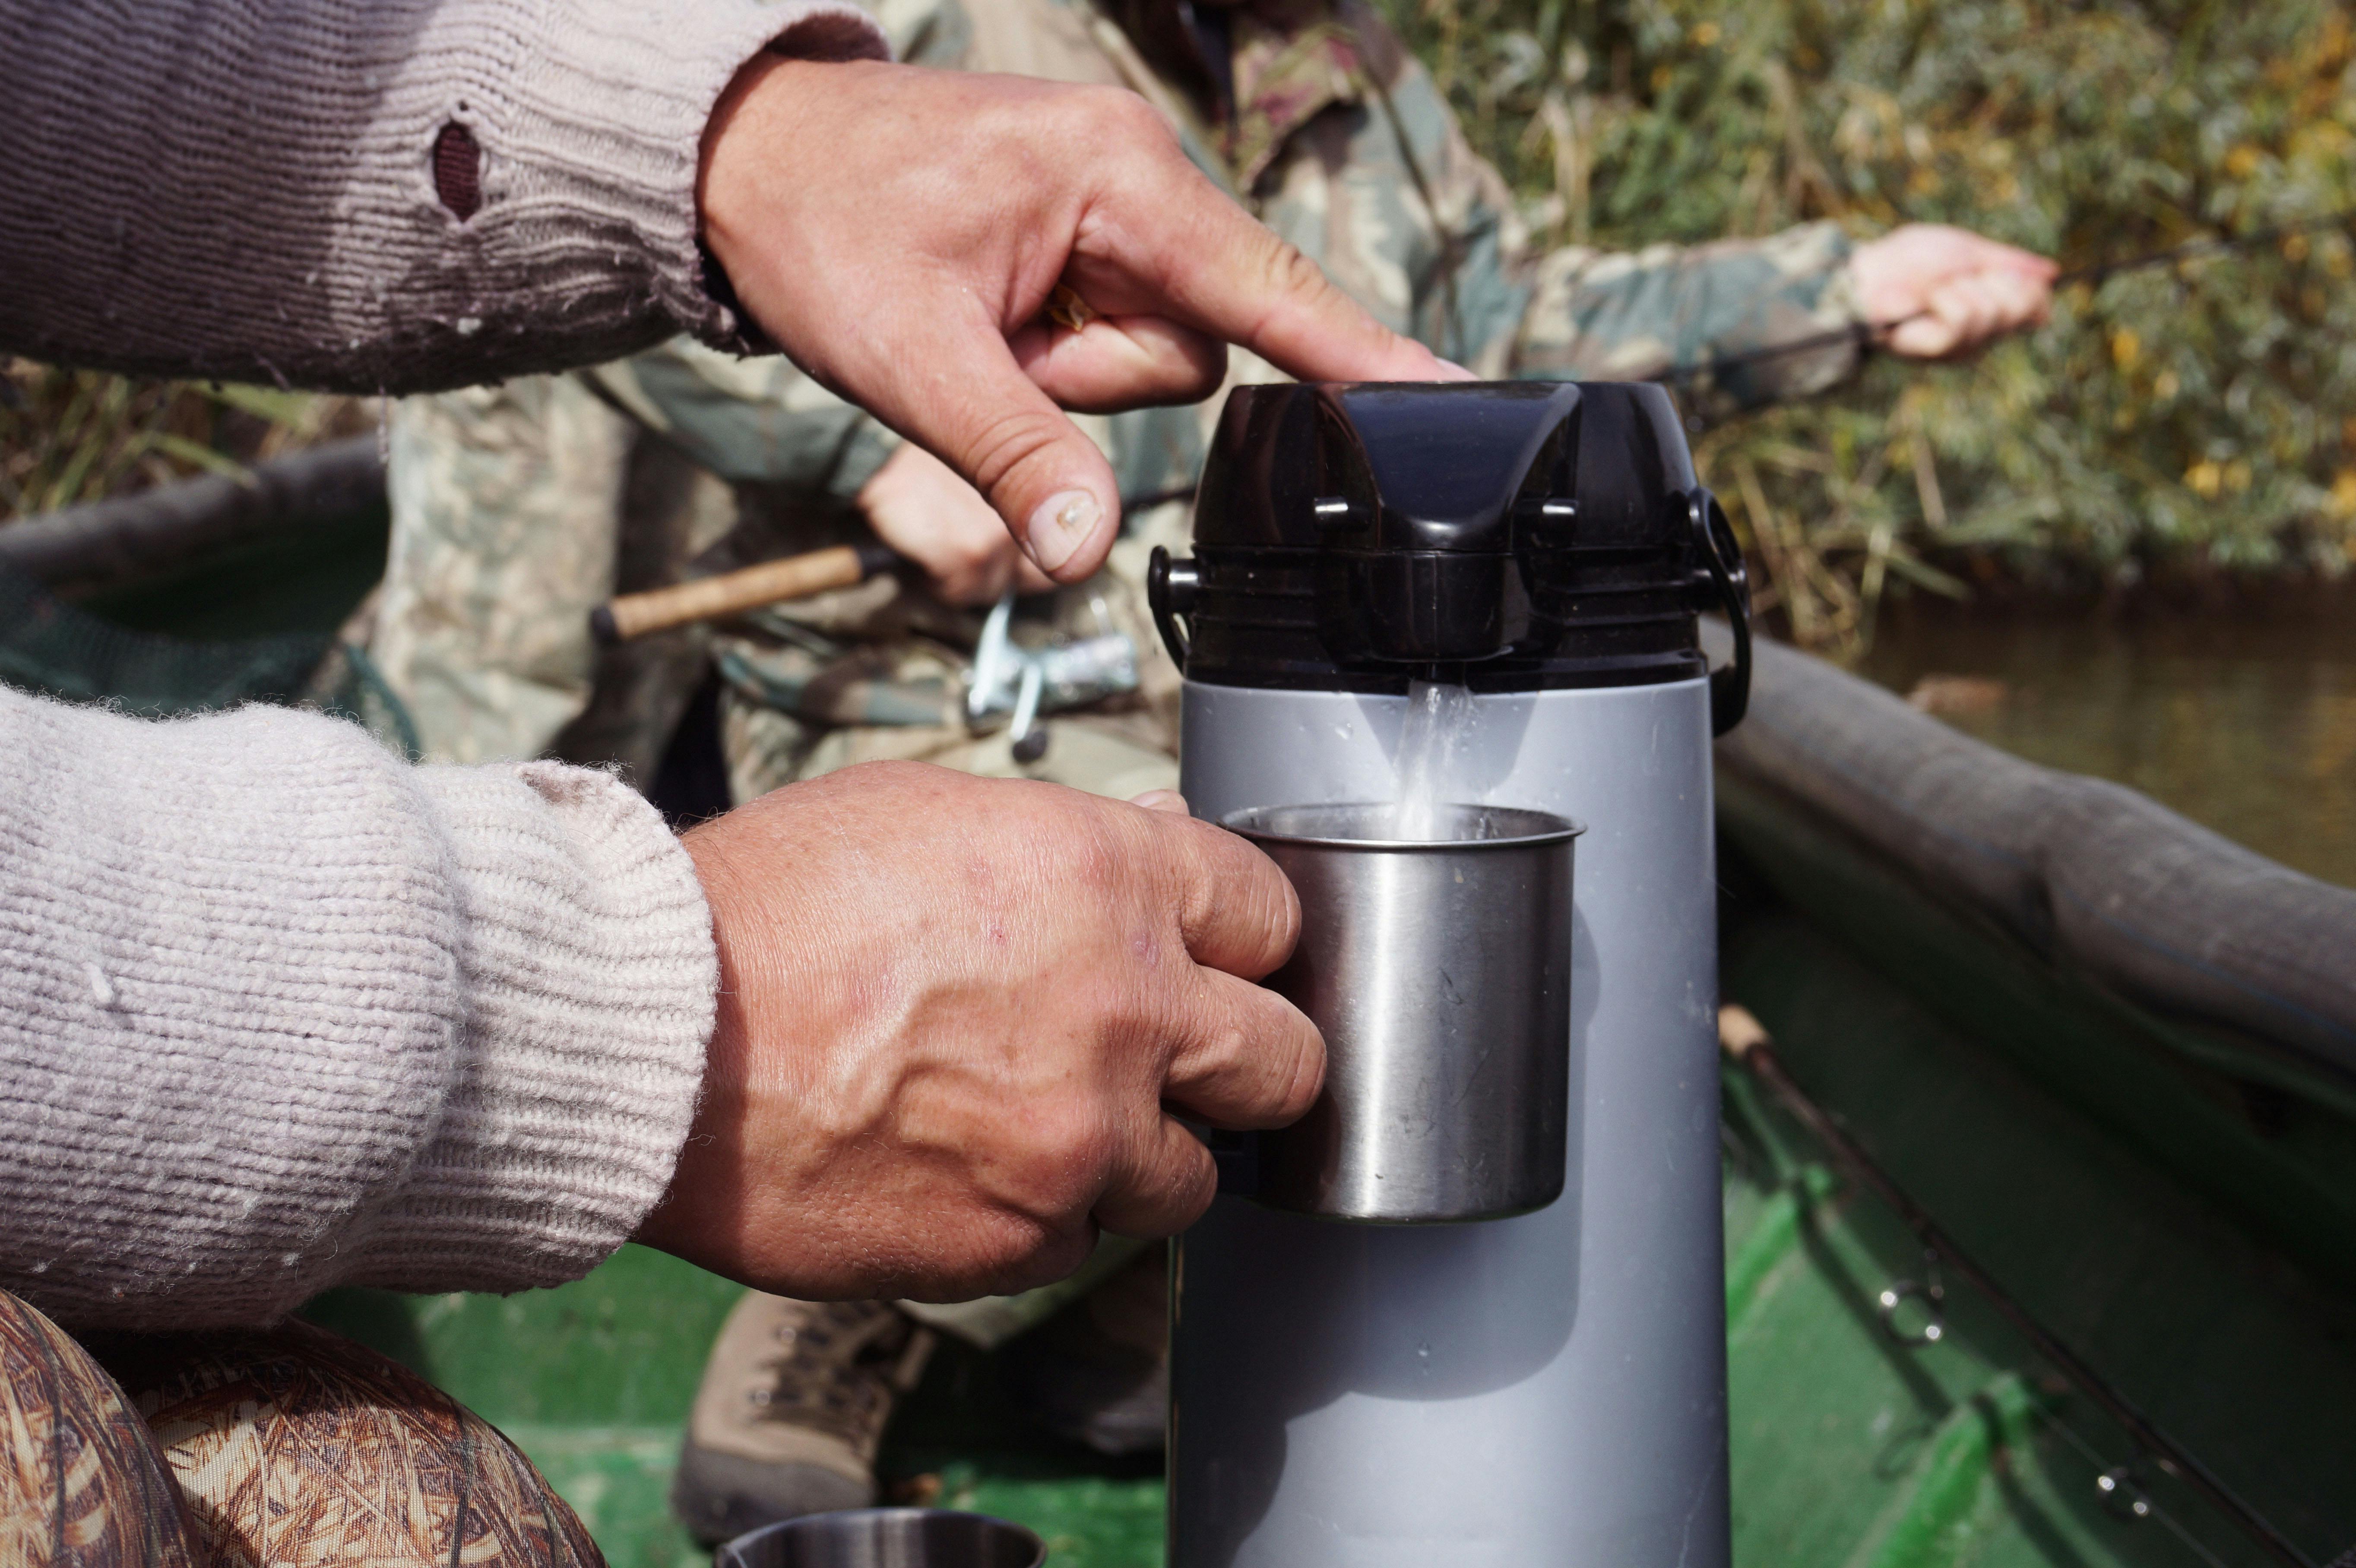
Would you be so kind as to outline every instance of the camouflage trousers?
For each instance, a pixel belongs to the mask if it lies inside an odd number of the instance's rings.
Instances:
[[[579,1520],[514,1445],[470,1412],[386,1357],[299,1321],[267,1331],[108,1338],[85,1348],[22,1300],[0,1292],[0,1561],[16,1568],[300,1568],[346,1563],[430,1568],[447,1563],[602,1567],[603,1558]]]

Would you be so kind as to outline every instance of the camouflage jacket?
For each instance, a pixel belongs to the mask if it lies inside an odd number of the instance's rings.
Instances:
[[[1382,320],[1487,376],[1629,379],[1838,330],[1857,322],[1842,233],[1826,223],[1765,238],[1613,253],[1582,246],[1534,251],[1499,175],[1472,153],[1432,80],[1362,0],[1252,0],[1231,10],[1186,9],[1174,0],[880,0],[878,10],[904,59],[1133,89],[1163,111],[1194,163]],[[430,752],[472,758],[540,752],[648,763],[646,734],[679,700],[655,695],[701,660],[684,645],[597,659],[585,636],[585,613],[617,581],[612,541],[526,539],[552,528],[619,531],[624,587],[832,542],[860,531],[851,498],[896,446],[897,438],[780,360],[737,360],[684,339],[549,388],[452,394],[395,415],[395,560],[374,653],[412,709]],[[946,722],[943,647],[969,646],[977,621],[925,603],[921,589],[868,591],[787,609],[711,649],[736,695],[815,725]],[[1108,450],[1127,498],[1165,497],[1192,483],[1216,398],[1201,409],[1151,410],[1083,422]],[[650,523],[613,443],[630,426],[738,492],[738,520],[684,527],[676,498]],[[1847,344],[1758,361],[1703,394],[1713,413],[1815,392],[1850,374],[1858,351]],[[1135,506],[1109,574],[1117,613],[1129,605],[1147,540],[1183,538],[1183,507]],[[534,446],[533,420],[596,460],[588,482]],[[1175,683],[1149,635],[1141,637],[1148,693]],[[530,650],[528,673],[484,670],[500,649]],[[1273,379],[1269,367],[1237,353],[1231,380]]]

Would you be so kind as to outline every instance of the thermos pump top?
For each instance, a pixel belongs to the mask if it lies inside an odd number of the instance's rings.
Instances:
[[[1478,692],[1647,684],[1692,678],[1705,669],[1695,615],[1722,610],[1736,630],[1736,663],[1712,680],[1713,725],[1720,733],[1740,720],[1749,685],[1748,592],[1740,551],[1719,506],[1696,477],[1675,408],[1665,389],[1649,384],[1513,383],[1279,385],[1237,389],[1225,407],[1197,492],[1194,559],[1154,554],[1149,593],[1164,640],[1190,680],[1229,686],[1402,694],[1413,677],[1458,680]]]

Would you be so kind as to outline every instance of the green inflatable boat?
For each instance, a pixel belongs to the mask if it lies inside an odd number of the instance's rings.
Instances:
[[[1763,646],[1749,722],[1719,745],[1724,1215],[1735,1552],[1742,1568],[2081,1568],[2356,1563],[2356,895],[2276,867],[2117,786],[2040,769],[1988,749],[1815,659]],[[399,740],[399,715],[332,635],[381,565],[385,527],[369,450],[346,446],[305,485],[206,502],[215,529],[145,580],[106,562],[141,537],[122,513],[0,539],[0,675],[18,685],[170,710],[267,696],[338,708]],[[702,1357],[735,1288],[668,1257],[630,1247],[575,1285],[510,1297],[332,1292],[309,1315],[407,1361],[514,1436],[586,1520],[616,1568],[703,1561],[665,1510],[664,1488]],[[1161,1477],[1038,1435],[1001,1394],[991,1361],[948,1348],[894,1422],[882,1467],[895,1495],[1000,1514],[1037,1529],[1062,1568],[1142,1568],[1162,1562]]]

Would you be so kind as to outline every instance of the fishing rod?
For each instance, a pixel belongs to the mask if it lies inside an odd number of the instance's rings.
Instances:
[[[2320,218],[2273,225],[2240,235],[2204,237],[2148,253],[2064,271],[2052,280],[2055,290],[2081,284],[2099,285],[2120,274],[2171,265],[2205,256],[2250,251],[2306,233],[2356,227],[2356,208],[2346,208]],[[1859,323],[1782,344],[1709,358],[1697,364],[1669,367],[1646,379],[1683,386],[1779,357],[1854,344],[1861,350],[1871,348],[1896,330],[1933,314],[1927,307],[1890,320]]]
[[[616,596],[591,611],[589,620],[593,639],[603,647],[694,623],[716,619],[856,585],[901,565],[901,557],[879,540],[836,546],[761,562],[728,572]],[[1123,514],[1134,514],[1194,496],[1191,484],[1119,497]],[[0,566],[6,563],[5,549],[0,549]]]

